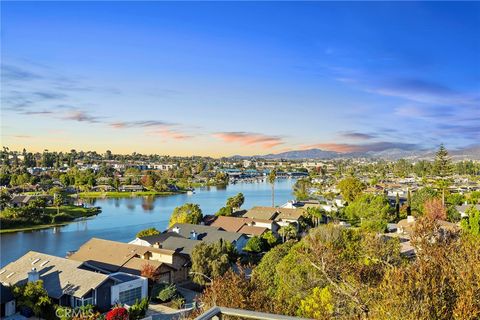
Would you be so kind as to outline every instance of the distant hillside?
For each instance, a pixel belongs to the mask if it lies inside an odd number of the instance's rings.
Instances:
[[[259,156],[255,156],[267,159],[331,159],[340,157],[342,154],[337,152],[331,151],[327,151],[319,149],[309,149],[307,150],[303,150],[291,151],[275,154],[270,154]]]
[[[279,153],[253,156],[254,158],[273,159],[285,159],[290,160],[313,159],[360,158],[374,158],[390,160],[396,160],[401,158],[414,160],[417,159],[434,159],[436,150],[418,150],[388,149],[377,152],[371,152],[342,153],[317,149],[309,149],[307,150],[298,150]],[[453,160],[480,160],[480,145],[476,145],[450,151],[450,154]],[[253,158],[251,157],[234,156],[238,158]]]

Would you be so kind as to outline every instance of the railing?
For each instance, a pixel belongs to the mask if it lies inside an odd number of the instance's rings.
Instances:
[[[213,307],[201,315],[194,319],[199,320],[222,319],[222,315],[237,317],[244,319],[274,320],[297,320],[301,319],[306,320],[305,318],[301,318],[281,315],[259,312],[252,311],[240,309],[227,308],[223,307]]]

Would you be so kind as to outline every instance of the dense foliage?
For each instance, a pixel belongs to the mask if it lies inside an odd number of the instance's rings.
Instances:
[[[219,305],[319,319],[346,319],[359,318],[382,319],[476,319],[480,314],[480,268],[480,249],[478,239],[467,234],[453,234],[448,237],[438,237],[435,219],[421,218],[414,242],[422,251],[413,262],[401,259],[399,243],[396,239],[387,240],[367,231],[346,229],[328,225],[311,230],[308,236],[298,242],[289,241],[276,247],[267,253],[253,272],[251,281],[241,274],[229,272],[215,279],[215,283],[205,291],[202,300],[207,306],[215,304]]]
[[[183,205],[175,208],[170,218],[169,225],[170,227],[177,223],[182,223],[199,224],[202,220],[203,216],[202,211],[198,204],[187,203]]]
[[[223,275],[230,268],[231,264],[236,258],[236,251],[232,244],[228,242],[220,240],[220,241],[213,243],[200,242],[193,250],[191,256],[191,261],[192,263],[191,270],[194,281],[199,284],[204,284],[210,279]]]

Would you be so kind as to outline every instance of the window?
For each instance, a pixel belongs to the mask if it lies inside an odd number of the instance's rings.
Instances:
[[[126,290],[119,293],[119,299],[120,303],[125,304],[130,306],[132,305],[138,300],[140,301],[142,297],[142,289],[141,287],[137,287],[132,289]]]

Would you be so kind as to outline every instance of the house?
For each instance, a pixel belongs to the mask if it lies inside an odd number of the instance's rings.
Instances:
[[[245,234],[249,236],[260,236],[269,230],[277,234],[279,227],[275,221],[271,220],[252,219],[250,218],[240,217],[218,216],[214,222],[212,222],[210,226],[217,227],[223,230],[231,232],[236,232]]]
[[[107,274],[122,272],[134,275],[141,275],[143,270],[146,265],[151,265],[156,271],[158,282],[175,283],[187,279],[188,275],[188,259],[172,250],[163,249],[119,242],[95,238],[92,238],[71,255],[69,259],[83,262],[84,267],[90,270],[101,272]]]
[[[478,210],[480,210],[480,204],[472,205],[464,204],[460,206],[456,206],[456,209],[460,214],[462,218],[467,217],[468,217],[467,211],[470,207],[474,207]]]
[[[140,185],[121,185],[120,187],[119,185],[118,191],[123,192],[139,192],[144,190],[144,187]]]
[[[248,240],[248,238],[245,234],[237,232],[231,232],[225,231],[217,227],[211,226],[178,223],[173,226],[167,231],[175,232],[181,236],[186,239],[203,241],[209,243],[217,242],[221,239],[225,241],[229,242],[234,245],[238,252],[242,252]]]
[[[397,233],[411,235],[415,229],[416,221],[415,217],[411,216],[407,216],[407,218],[405,219],[400,220],[397,224]],[[442,232],[454,232],[458,230],[458,226],[455,224],[447,221],[441,220],[436,220]]]
[[[274,220],[278,225],[282,227],[291,224],[295,224],[298,226],[299,222],[306,211],[302,208],[294,209],[288,208],[266,207],[261,207],[257,206],[247,211],[242,217],[253,219],[266,220]]]
[[[172,237],[178,237],[182,238],[182,236],[175,232],[164,232],[157,235],[146,236],[138,238],[138,237],[128,243],[130,244],[139,245],[159,248],[161,243],[163,243],[167,238]]]
[[[1,284],[0,299],[1,306],[0,309],[0,317],[7,317],[12,315],[15,314],[16,308],[16,302],[14,298],[10,288]]]
[[[81,262],[49,255],[33,251],[30,251],[19,259],[9,264],[0,270],[0,282],[5,286],[21,285],[28,282],[43,281],[43,286],[54,303],[64,306],[77,307],[89,304],[96,306],[100,311],[106,311],[114,304],[119,303],[131,305],[137,299],[141,299],[147,296],[148,282],[146,278],[120,273],[108,275],[86,270]]]
[[[44,199],[46,203],[46,204],[50,204],[54,201],[52,196],[40,195],[17,195],[12,198],[11,202],[10,202],[12,207],[23,207],[27,206],[30,202],[36,199]]]

